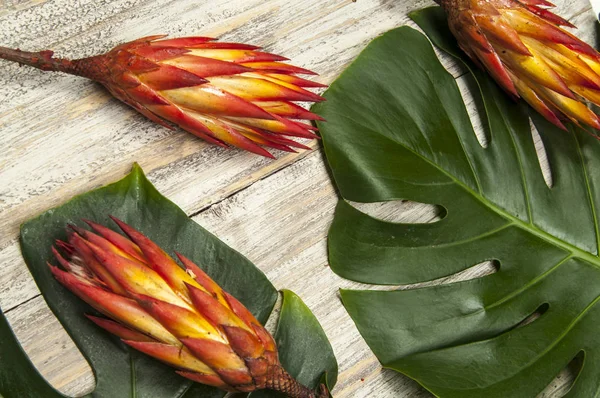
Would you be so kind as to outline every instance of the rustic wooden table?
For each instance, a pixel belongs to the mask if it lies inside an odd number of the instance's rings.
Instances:
[[[48,74],[0,60],[0,304],[29,356],[49,381],[68,395],[80,395],[93,389],[94,379],[91,370],[47,307],[22,260],[17,242],[20,223],[79,194],[121,178],[137,160],[159,190],[182,208],[193,219],[252,260],[278,288],[288,288],[300,295],[315,313],[329,337],[340,365],[339,382],[333,393],[338,397],[429,397],[428,393],[407,377],[381,368],[340,303],[337,289],[365,287],[339,278],[327,268],[326,235],[337,199],[318,141],[307,143],[313,150],[293,154],[277,153],[278,160],[270,160],[235,150],[225,150],[209,145],[181,131],[171,131],[155,125],[111,97],[105,91],[87,80],[60,74]],[[264,46],[266,50],[288,56],[294,64],[319,72],[318,82],[330,83],[373,38],[394,27],[410,23],[407,12],[434,4],[428,0],[49,0],[0,0],[0,44],[29,50],[54,49],[59,56],[82,57],[106,51],[121,42],[152,34],[203,35]],[[580,27],[576,34],[592,44],[596,39],[596,25],[588,0],[560,0],[557,12]],[[365,210],[389,219],[424,222],[435,216],[428,205],[405,203],[362,205]],[[564,370],[542,395],[561,396],[570,379]],[[456,78],[469,105],[464,72],[444,56],[442,60]],[[449,279],[466,278],[486,272],[485,265]]]

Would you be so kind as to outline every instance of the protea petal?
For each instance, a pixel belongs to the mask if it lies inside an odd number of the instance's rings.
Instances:
[[[245,73],[241,76],[245,77],[249,77],[261,80],[265,80],[285,88],[296,92],[304,98],[310,98],[311,101],[317,102],[321,102],[325,100],[322,96],[313,93],[301,87],[287,81],[275,78],[271,76],[267,73]],[[294,100],[291,96],[287,98],[291,101]],[[298,101],[303,101],[302,99],[298,99]]]
[[[75,267],[68,261],[64,258],[60,252],[54,247],[51,248],[51,249],[54,256],[58,261],[60,265],[68,271],[68,272],[73,273],[77,272]],[[89,271],[85,270],[85,271],[88,275],[86,276],[91,277]]]
[[[531,55],[527,47],[521,40],[518,33],[507,23],[503,19],[501,15],[489,16],[485,15],[476,17],[476,20],[479,25],[486,33],[486,38],[491,41],[496,43],[510,50],[519,54],[529,56]]]
[[[156,343],[157,341],[150,337],[144,334],[131,329],[111,320],[90,315],[85,316],[100,327],[104,329],[110,333],[124,340],[140,342]]]
[[[198,48],[201,46],[197,46],[193,48],[192,47],[190,53],[191,55],[238,63],[257,62],[285,61],[287,58],[273,54],[252,50],[232,48],[205,48]]]
[[[171,366],[181,369],[218,377],[218,375],[209,367],[190,353],[188,349],[167,344],[155,342],[148,342],[122,339],[124,343]]]
[[[569,51],[562,52],[550,45],[544,45],[532,39],[526,39],[526,42],[537,56],[545,58],[547,63],[555,70],[570,87],[580,85],[595,89],[600,89],[600,76],[590,68],[588,64],[581,59],[577,54]]]
[[[90,220],[84,219],[83,221],[87,224],[102,236],[114,245],[130,256],[138,260],[144,263],[145,259],[140,248],[134,243],[130,240],[118,233],[108,228],[94,222]]]
[[[230,124],[217,118],[208,117],[201,114],[193,113],[189,115],[202,124],[211,131],[211,134],[220,140],[229,144],[266,157],[273,157],[269,152],[257,145],[251,140],[244,136],[240,131]]]
[[[187,285],[190,293],[190,296],[195,307],[200,313],[205,318],[213,324],[222,327],[226,326],[244,329],[249,333],[254,334],[253,330],[235,315],[232,310],[221,303],[212,295],[191,285]]]
[[[212,340],[222,343],[227,342],[218,330],[208,321],[194,312],[184,308],[154,298],[149,296],[137,295],[136,299],[142,308],[150,314],[168,330],[179,339],[187,337],[192,338]]]
[[[163,94],[166,98],[184,107],[206,115],[229,116],[243,117],[265,119],[272,119],[272,116],[264,109],[232,93],[209,84],[202,87],[181,88],[177,90],[169,90]]]
[[[182,69],[204,78],[213,76],[241,74],[252,71],[252,68],[246,67],[242,65],[230,62],[209,58],[191,55],[185,55],[164,61],[164,64],[171,65]]]
[[[505,65],[516,74],[546,87],[566,97],[574,98],[574,96],[563,79],[551,67],[545,59],[538,57],[526,56],[514,53],[504,48],[500,57]]]
[[[102,249],[94,244],[88,242],[89,246],[96,257],[101,264],[130,295],[145,295],[170,303],[175,306],[192,309],[182,298],[176,294],[168,284],[159,274],[149,267],[136,261],[133,261]]]
[[[256,62],[259,60],[255,60],[252,62],[246,62],[241,65],[243,65],[259,71],[265,72],[287,74],[296,74],[317,75],[310,70],[279,62]]]
[[[293,103],[286,101],[257,101],[253,103],[270,113],[292,119],[317,120],[323,120],[322,117],[303,108]]]
[[[542,95],[547,101],[551,103],[570,119],[577,124],[580,122],[584,123],[596,129],[600,129],[600,120],[597,115],[581,102],[570,98],[565,97],[548,89],[542,87],[540,90]]]
[[[195,382],[219,388],[226,391],[235,392],[239,391],[228,385],[217,375],[209,375],[191,372],[181,371],[177,371],[178,374]]]
[[[150,46],[147,46],[135,48],[130,50],[135,54],[148,59],[155,62],[161,62],[168,64],[168,60],[182,57],[190,51],[190,50],[186,48],[179,47],[159,46],[154,45]]]
[[[258,50],[261,48],[258,46],[241,43],[223,42],[219,42],[214,41],[210,42],[202,43],[195,46],[190,46],[189,48],[217,49],[228,49],[232,50],[234,49],[241,50]]]
[[[262,326],[243,304],[240,303],[236,298],[225,292],[224,292],[227,300],[233,312],[249,326],[254,330],[256,334],[259,338],[267,351],[276,351],[276,346],[275,342],[272,337]]]
[[[302,89],[293,90],[268,80],[245,76],[239,76],[227,76],[209,77],[208,81],[213,85],[246,100],[255,101],[260,101],[283,100],[287,99],[293,101],[321,101],[322,97]]]
[[[447,12],[449,27],[463,50],[480,66],[488,70],[492,77],[514,98],[521,97],[548,120],[559,127],[565,129],[562,120],[566,119],[578,124],[586,124],[596,129],[600,127],[599,118],[588,107],[586,102],[600,106],[600,53],[567,31],[563,30],[561,26],[573,27],[572,24],[548,10],[553,5],[545,0],[438,0]]]
[[[295,148],[310,150],[311,148],[298,142],[284,137],[280,135],[268,132],[263,130],[261,133],[261,135],[271,142],[276,143]]]
[[[122,250],[117,246],[112,243],[108,240],[90,231],[78,227],[74,225],[70,225],[69,227],[74,230],[76,234],[80,236],[88,243],[90,243],[98,247],[103,251],[109,252],[133,261],[142,262],[136,257],[130,255],[125,251]]]
[[[62,271],[55,267],[50,267],[55,278],[64,286],[94,308],[105,315],[121,323],[152,337],[158,341],[174,345],[182,345],[179,340],[158,322],[138,305],[135,301],[91,285],[66,272]]]
[[[230,308],[227,300],[221,287],[215,282],[199,267],[189,259],[180,253],[175,253],[184,266],[186,270],[192,277],[202,288],[205,291],[216,298],[220,303],[228,308]]]
[[[222,326],[228,339],[229,344],[238,356],[245,359],[250,358],[259,358],[264,353],[265,349],[261,341],[257,338],[255,333],[239,327],[229,326]]]
[[[126,294],[125,290],[110,273],[107,269],[103,267],[93,254],[93,252],[85,240],[77,233],[72,233],[69,239],[70,243],[74,247],[76,252],[88,269],[89,269],[101,280],[109,287],[112,292],[122,295]]]
[[[591,89],[591,88],[583,86],[574,86],[572,89],[575,93],[588,100],[593,103],[600,103],[600,90]]]
[[[261,134],[256,134],[252,132],[244,131],[240,131],[240,134],[247,138],[256,144],[271,148],[277,149],[288,152],[297,152],[292,148],[286,145],[276,143],[276,142],[267,139]]]
[[[530,104],[534,109],[548,120],[554,124],[561,129],[566,130],[565,126],[563,124],[557,116],[531,87],[521,80],[517,78],[514,74],[510,74],[514,82],[518,92],[522,98]]]
[[[202,287],[187,273],[167,254],[157,245],[140,232],[122,221],[115,217],[111,217],[119,226],[128,237],[140,248],[150,267],[160,275],[168,284],[171,288],[181,296],[189,300],[189,297],[187,285],[191,285],[198,288]]]
[[[473,50],[474,53],[480,62],[505,91],[514,97],[518,99],[518,94],[514,86],[514,82],[510,78],[504,65],[496,52],[488,52],[477,50]]]
[[[154,42],[150,44],[153,46],[165,46],[176,47],[193,48],[199,45],[203,45],[216,39],[208,37],[199,37],[189,37],[169,39],[157,40],[150,40]],[[159,38],[166,37],[165,34]]]
[[[553,13],[545,9],[535,6],[527,5],[526,8],[533,13],[541,17],[546,20],[555,24],[559,26],[565,26],[571,28],[576,28],[576,26],[572,24],[568,21]]]
[[[217,139],[209,129],[191,116],[192,112],[187,112],[183,109],[174,105],[169,105],[165,106],[150,106],[150,111],[177,125],[196,136],[206,141],[219,146],[228,147],[225,143]]]
[[[188,338],[181,338],[181,342],[196,356],[218,373],[225,382],[239,389],[241,386],[253,384],[253,379],[243,359],[238,356],[228,344],[223,343],[209,339],[190,337]]]
[[[293,84],[299,87],[317,87],[322,88],[327,87],[327,85],[310,80],[298,77],[293,75],[288,74],[284,74],[261,72],[257,72],[278,80]]]
[[[139,79],[140,81],[158,91],[171,90],[187,87],[199,86],[207,82],[207,80],[195,74],[184,69],[181,69],[174,66],[162,64],[159,69],[140,74]]]
[[[295,122],[273,114],[275,120],[256,119],[248,118],[230,117],[229,120],[275,133],[305,138],[316,138],[317,136],[306,128]]]

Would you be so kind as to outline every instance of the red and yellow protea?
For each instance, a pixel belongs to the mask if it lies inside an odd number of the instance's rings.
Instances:
[[[297,76],[303,74],[314,75],[311,71],[284,63],[287,58],[259,51],[259,47],[245,44],[217,42],[207,37],[192,37],[165,39],[163,35],[146,37],[120,45],[105,54],[73,61],[54,58],[52,50],[33,53],[0,47],[0,57],[44,70],[59,71],[86,77],[101,83],[116,97],[155,122],[171,128],[170,122],[207,141],[222,146],[232,145],[268,157],[273,157],[263,146],[287,151],[307,147],[286,137],[314,138],[316,129],[310,124],[298,120],[321,120],[318,116],[297,105],[295,101],[311,102],[322,101],[322,97],[305,88],[325,86]]]
[[[476,63],[485,68],[504,90],[515,98],[521,97],[548,120],[564,129],[563,120],[568,120],[600,129],[600,118],[585,105],[586,101],[600,106],[600,53],[565,30],[560,26],[575,27],[567,21],[547,10],[554,5],[544,0],[438,0],[447,13],[449,26],[460,46]]]
[[[321,398],[329,396],[323,385],[315,392],[299,384],[280,366],[276,344],[271,335],[239,301],[226,292],[195,264],[181,254],[176,254],[185,268],[180,266],[157,245],[132,227],[113,217],[126,236],[122,235],[106,227],[86,220],[95,232],[72,226],[68,242],[58,241],[53,253],[63,269],[49,264],[52,273],[60,283],[107,318],[92,316],[87,317],[102,328],[119,337],[127,345],[178,369],[177,373],[194,381],[232,392],[248,392],[260,389],[272,389],[296,398]]]

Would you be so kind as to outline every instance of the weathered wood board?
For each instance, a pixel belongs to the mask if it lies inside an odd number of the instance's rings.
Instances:
[[[60,204],[75,195],[121,178],[137,160],[160,191],[206,228],[251,259],[280,288],[288,288],[298,293],[315,313],[330,338],[340,365],[340,381],[334,392],[336,397],[424,397],[431,396],[414,381],[388,370],[382,370],[341,305],[337,290],[362,286],[339,278],[327,268],[326,235],[337,199],[318,141],[308,143],[313,150],[294,154],[277,153],[278,159],[274,161],[233,150],[227,151],[206,144],[188,134],[156,126],[112,98],[94,83],[61,74],[46,74],[0,60],[0,303],[28,354],[45,376],[66,394],[77,395],[93,390],[94,380],[90,369],[46,306],[21,257],[17,241],[19,225],[28,218]],[[319,82],[330,83],[373,38],[398,25],[409,24],[408,11],[434,4],[427,0],[98,0],[0,0],[0,45],[19,47],[26,50],[54,49],[61,56],[81,57],[103,52],[122,42],[150,34],[203,35],[261,45],[268,50],[291,58],[294,64],[320,72]],[[436,216],[429,206],[404,202],[361,206],[373,214],[394,220],[427,222]],[[558,0],[558,13],[580,27],[577,35],[589,42],[595,43],[596,25],[587,0]],[[459,81],[477,127],[479,123],[460,68],[449,58],[441,55],[444,64]],[[542,396],[560,396],[570,379],[566,371],[549,386]],[[473,278],[491,270],[484,264],[449,279]]]

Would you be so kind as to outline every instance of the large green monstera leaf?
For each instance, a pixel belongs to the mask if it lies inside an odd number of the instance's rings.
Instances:
[[[328,101],[313,108],[328,120],[319,124],[328,161],[341,196],[329,235],[329,253],[332,270],[345,278],[371,284],[403,284],[428,281],[461,271],[487,260],[497,260],[500,269],[491,275],[457,283],[400,291],[341,291],[343,302],[366,341],[384,366],[406,374],[439,397],[536,397],[575,356],[583,355],[583,367],[567,396],[591,398],[600,395],[600,260],[598,256],[600,197],[600,142],[581,129],[559,130],[535,114],[531,115],[545,145],[554,181],[551,189],[545,183],[532,138],[527,106],[510,101],[484,73],[473,71],[482,96],[488,128],[488,145],[484,148],[478,142],[455,80],[441,65],[425,35],[404,26],[375,39],[324,95]],[[443,209],[441,220],[428,224],[406,224],[385,222],[358,211],[346,201],[377,202],[406,199],[437,205]],[[413,18],[436,45],[466,62],[448,30],[442,10],[436,7],[413,14]],[[548,309],[536,320],[524,326],[520,323],[541,308]]]
[[[118,182],[77,197],[60,207],[48,211],[37,218],[27,222],[21,227],[21,247],[26,262],[46,301],[90,364],[95,374],[96,388],[89,396],[113,398],[129,397],[134,398],[217,398],[225,395],[222,391],[191,382],[177,375],[173,369],[129,348],[85,318],[83,313],[94,313],[91,308],[57,283],[50,273],[46,262],[52,258],[50,250],[54,240],[67,238],[65,227],[69,222],[84,227],[81,218],[87,218],[105,225],[111,225],[109,214],[123,219],[155,241],[169,253],[181,252],[203,267],[206,272],[226,290],[243,302],[261,322],[265,322],[272,310],[278,293],[261,271],[242,255],[229,247],[193,221],[178,207],[160,194],[145,177],[137,164],[128,176]],[[275,337],[279,345],[282,364],[302,383],[315,388],[326,372],[328,385],[333,388],[337,375],[337,363],[325,334],[312,314],[295,294],[285,290],[280,319]],[[62,397],[37,372],[19,345],[0,310],[0,396],[7,398],[47,398]],[[258,392],[250,395],[257,397],[268,396]],[[303,351],[299,354],[296,340]],[[286,337],[293,336],[293,341],[288,341]]]

